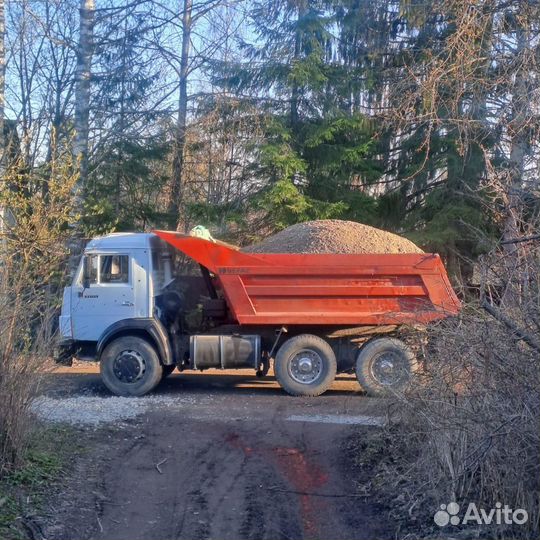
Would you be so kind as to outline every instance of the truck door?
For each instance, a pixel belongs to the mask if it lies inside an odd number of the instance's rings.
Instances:
[[[134,292],[135,276],[135,268],[134,259],[130,255],[121,253],[109,254],[86,254],[77,282],[72,288],[71,308],[73,335],[74,339],[81,341],[97,341],[107,327],[120,320],[137,317],[136,296]],[[86,283],[84,283],[83,272],[85,265],[87,265]]]

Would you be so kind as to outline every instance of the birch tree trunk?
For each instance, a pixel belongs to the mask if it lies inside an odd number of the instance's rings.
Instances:
[[[75,133],[74,147],[73,152],[78,164],[79,176],[76,189],[77,206],[82,206],[84,189],[86,188],[88,172],[89,128],[89,110],[91,83],[91,68],[94,45],[93,33],[95,14],[95,0],[80,0],[80,26],[79,41],[77,49],[77,62],[75,76],[75,117],[74,121]]]
[[[178,112],[176,127],[175,141],[173,153],[171,190],[168,212],[171,228],[179,228],[181,220],[179,214],[182,196],[183,185],[184,154],[186,142],[187,104],[188,99],[187,90],[187,81],[189,73],[189,61],[192,23],[192,0],[184,0],[183,4],[182,25],[182,46],[180,64]]]
[[[4,130],[5,98],[5,4],[4,0],[0,0],[0,178],[3,178],[6,153],[6,140]]]

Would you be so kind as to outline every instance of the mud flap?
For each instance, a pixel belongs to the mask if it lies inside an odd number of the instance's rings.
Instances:
[[[62,365],[68,366],[72,366],[73,362],[73,357],[76,353],[76,349],[75,342],[71,340],[60,342],[55,348],[53,352],[53,356],[55,363]]]

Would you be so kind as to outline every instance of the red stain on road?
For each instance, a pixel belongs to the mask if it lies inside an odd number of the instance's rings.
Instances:
[[[273,451],[280,469],[299,496],[301,514],[304,530],[307,536],[315,536],[317,532],[317,515],[321,512],[324,501],[313,497],[310,495],[323,486],[328,482],[328,475],[315,463],[307,458],[303,452],[295,448],[275,448]]]
[[[229,434],[226,438],[226,442],[243,452],[247,457],[255,453],[275,462],[283,475],[299,498],[300,510],[304,532],[307,537],[317,537],[317,517],[322,511],[326,501],[311,496],[328,482],[328,476],[320,466],[310,459],[300,450],[296,448],[274,448],[270,450],[256,450],[244,444],[237,434]]]

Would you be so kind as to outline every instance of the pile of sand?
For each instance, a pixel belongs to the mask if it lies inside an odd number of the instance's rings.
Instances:
[[[395,234],[356,222],[337,220],[321,220],[301,223],[287,228],[265,239],[260,243],[242,248],[242,251],[250,253],[318,253],[369,254],[422,253],[424,252],[412,242]]]

